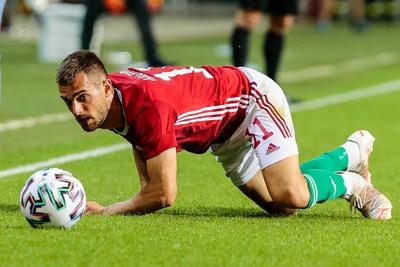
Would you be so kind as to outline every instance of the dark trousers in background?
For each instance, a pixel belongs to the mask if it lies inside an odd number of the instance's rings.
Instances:
[[[144,51],[146,59],[150,65],[158,65],[159,57],[158,57],[156,44],[152,33],[151,28],[150,14],[147,8],[145,0],[133,0],[135,1],[128,0],[126,3],[128,12],[134,15],[140,33]],[[94,26],[96,20],[105,10],[103,5],[102,0],[84,0],[83,2],[87,8],[87,12],[84,18],[84,21],[81,39],[81,49],[89,49],[90,43],[92,38]]]

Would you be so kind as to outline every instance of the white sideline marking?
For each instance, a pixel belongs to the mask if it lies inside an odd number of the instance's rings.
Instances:
[[[396,54],[390,53],[382,53],[369,57],[353,59],[341,63],[317,66],[305,68],[300,70],[284,72],[280,73],[281,81],[286,83],[302,81],[318,78],[331,76],[331,75],[368,69],[374,67],[383,66],[393,64],[399,61],[400,57]]]
[[[27,128],[32,127],[37,125],[46,124],[53,122],[61,122],[70,120],[73,118],[72,114],[68,113],[56,113],[54,114],[46,114],[41,116],[35,117],[28,117],[23,119],[15,120],[11,120],[1,123],[0,124],[0,132],[3,132],[12,130],[16,130],[22,128]]]
[[[54,158],[44,161],[34,163],[25,165],[18,166],[13,168],[0,171],[0,179],[5,177],[14,175],[33,171],[39,169],[69,162],[81,160],[108,154],[125,149],[126,149],[132,146],[126,143],[120,143],[122,144],[117,144],[84,151],[63,156]]]
[[[292,112],[296,112],[313,109],[350,101],[369,97],[400,90],[400,80],[396,80],[391,82],[352,91],[322,98],[298,103],[291,106]],[[0,179],[14,175],[33,171],[38,169],[68,162],[76,161],[108,154],[131,147],[130,144],[123,143],[84,151],[55,158],[40,162],[20,166],[13,168],[0,171]]]
[[[351,101],[355,100],[383,94],[392,92],[400,90],[400,80],[395,80],[390,82],[369,87],[355,90],[347,92],[318,99],[312,100],[296,103],[291,105],[290,108],[292,112],[296,112],[306,110],[314,109],[318,108]]]

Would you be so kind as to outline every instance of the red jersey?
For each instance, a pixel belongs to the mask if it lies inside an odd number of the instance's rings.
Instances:
[[[119,91],[128,131],[121,135],[132,144],[144,150],[146,159],[151,158],[172,147],[176,147],[178,151],[183,149],[195,153],[204,153],[213,143],[222,143],[230,137],[244,119],[249,100],[250,86],[247,77],[238,68],[226,66],[227,67],[171,67],[140,69],[131,68],[117,73],[113,73],[109,75],[114,87]]]

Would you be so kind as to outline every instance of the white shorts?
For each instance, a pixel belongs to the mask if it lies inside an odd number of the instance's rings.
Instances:
[[[285,96],[281,88],[274,81],[263,74],[249,68],[242,67],[240,68],[248,78],[251,85],[250,103],[246,110],[246,116],[243,122],[233,134],[225,143],[212,145],[210,149],[212,153],[223,166],[227,175],[236,186],[240,186],[248,182],[259,171],[275,163],[292,155],[298,154],[297,144],[295,138],[295,133],[289,107]]]

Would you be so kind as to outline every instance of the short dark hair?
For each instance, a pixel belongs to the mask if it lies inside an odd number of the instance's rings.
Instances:
[[[107,72],[102,61],[98,58],[96,54],[90,51],[86,50],[81,50],[73,53],[67,56],[60,64],[57,70],[56,81],[59,86],[71,86],[74,82],[77,75],[82,71],[87,74],[88,74],[94,70],[98,70],[102,72],[107,76]]]

